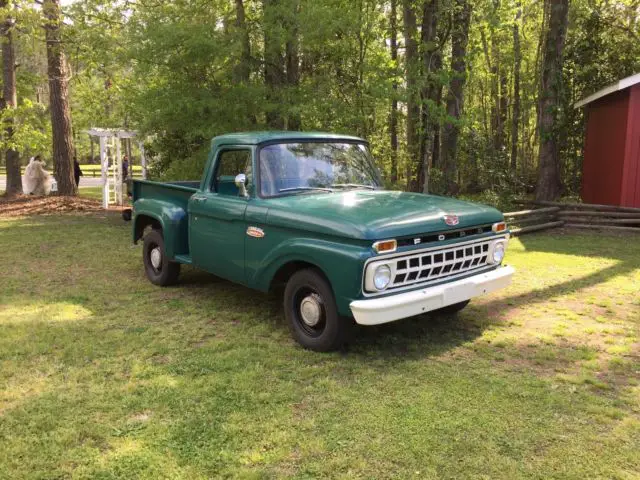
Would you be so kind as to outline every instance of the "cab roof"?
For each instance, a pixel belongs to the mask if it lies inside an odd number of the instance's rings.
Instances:
[[[269,131],[257,131],[255,132],[246,132],[232,133],[214,137],[212,140],[212,145],[257,145],[265,142],[282,141],[286,142],[300,140],[343,140],[353,142],[369,143],[361,138],[353,136],[332,133],[318,132]]]

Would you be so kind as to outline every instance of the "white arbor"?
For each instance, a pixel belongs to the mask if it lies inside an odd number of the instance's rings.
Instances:
[[[106,208],[113,204],[123,206],[123,194],[122,147],[121,143],[123,139],[136,139],[137,132],[119,129],[93,128],[85,132],[92,137],[99,137],[100,157],[102,180],[102,199],[103,207]],[[143,141],[138,140],[138,145],[142,168],[142,176],[145,180],[147,176],[146,162]]]

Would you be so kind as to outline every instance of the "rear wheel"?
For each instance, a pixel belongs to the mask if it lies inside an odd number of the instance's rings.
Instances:
[[[348,340],[352,325],[350,319],[340,317],[331,287],[324,277],[314,269],[305,269],[294,273],[287,283],[284,295],[284,307],[285,315],[294,339],[304,347],[312,350],[324,352],[338,349]]]
[[[180,264],[169,260],[166,255],[164,241],[161,231],[153,229],[144,236],[143,245],[143,261],[147,278],[155,285],[164,286],[175,284],[177,282],[180,271]]]
[[[440,314],[449,314],[449,315],[457,313],[463,309],[469,304],[469,300],[468,300],[454,304],[435,310],[433,313]]]

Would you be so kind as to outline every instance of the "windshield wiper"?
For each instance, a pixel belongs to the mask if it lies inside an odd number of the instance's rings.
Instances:
[[[278,190],[279,193],[291,191],[316,191],[333,192],[333,190],[329,188],[319,187],[298,186],[300,187],[293,187],[281,189]]]
[[[375,187],[370,185],[362,184],[348,183],[344,183],[346,184],[332,184],[331,187],[333,188],[337,187],[348,188],[365,188],[371,190],[375,190]]]

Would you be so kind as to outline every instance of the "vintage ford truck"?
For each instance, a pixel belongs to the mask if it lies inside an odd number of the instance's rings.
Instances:
[[[223,278],[263,292],[284,285],[284,313],[294,338],[306,348],[323,351],[339,348],[348,337],[354,322],[371,326],[437,310],[453,313],[463,308],[471,298],[508,286],[515,270],[502,264],[509,236],[503,215],[494,208],[443,197],[384,190],[365,140],[356,137],[324,133],[276,132],[253,132],[215,136],[201,181],[165,183],[138,180],[133,182],[133,242],[143,239],[143,264],[148,280],[161,287],[177,282],[181,264],[192,265]]]

